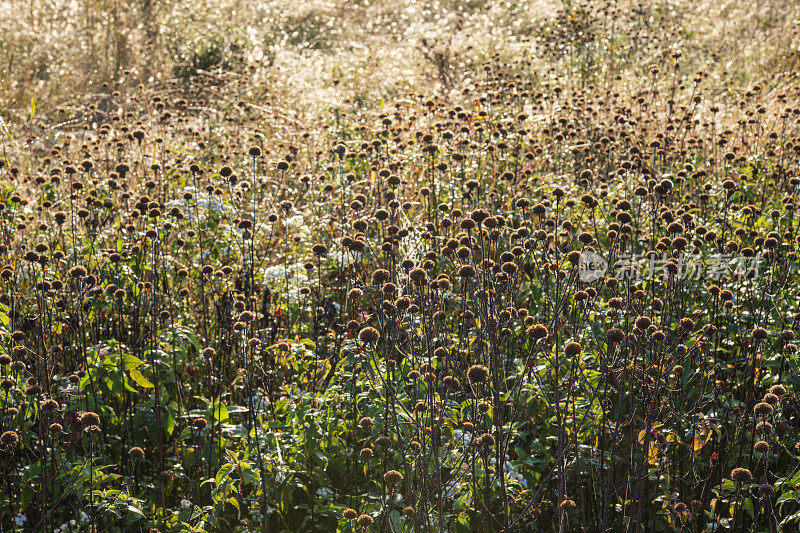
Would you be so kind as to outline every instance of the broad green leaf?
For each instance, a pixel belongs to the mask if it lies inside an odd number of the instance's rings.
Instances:
[[[135,356],[128,354],[122,354],[123,365],[123,369],[127,371],[130,370],[135,369],[144,364],[145,362]]]

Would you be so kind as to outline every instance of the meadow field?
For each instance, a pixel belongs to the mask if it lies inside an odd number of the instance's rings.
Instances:
[[[220,0],[0,0],[0,532],[615,532],[619,531],[772,532],[800,530],[800,231],[800,8],[793,0],[722,1],[702,0]]]

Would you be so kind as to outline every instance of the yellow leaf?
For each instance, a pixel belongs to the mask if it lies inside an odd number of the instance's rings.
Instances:
[[[644,444],[646,434],[646,430],[641,430],[638,435],[638,441],[640,444]]]
[[[154,386],[137,368],[133,368],[129,370],[129,374],[131,378],[135,382],[140,386],[144,388],[154,388]]]
[[[650,441],[648,449],[648,462],[651,466],[655,465],[660,450],[656,441]]]
[[[693,443],[693,448],[695,452],[700,451],[709,441],[713,433],[705,428],[701,431],[695,431]]]

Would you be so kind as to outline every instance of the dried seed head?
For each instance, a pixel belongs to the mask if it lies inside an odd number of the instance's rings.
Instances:
[[[87,427],[100,424],[100,418],[98,414],[93,412],[85,412],[81,414],[79,420],[82,426],[86,428]]]
[[[759,402],[754,408],[754,414],[758,416],[765,416],[769,414],[773,411],[773,407],[768,403],[764,402]]]
[[[393,485],[403,480],[403,476],[399,471],[395,470],[390,470],[385,473],[383,477],[384,481],[390,485]]]
[[[576,356],[581,353],[582,349],[581,345],[577,342],[572,341],[567,344],[564,349],[565,355],[572,357],[572,356]]]
[[[53,399],[48,399],[41,403],[41,409],[44,411],[51,412],[56,410],[60,407],[57,401]]]
[[[489,371],[485,366],[476,364],[471,366],[468,371],[468,377],[471,383],[476,384],[483,383],[487,381],[489,376]]]
[[[786,390],[784,386],[780,384],[777,384],[770,387],[769,392],[779,397],[783,396],[786,392]]]
[[[732,470],[731,475],[731,479],[737,483],[742,484],[749,483],[752,479],[752,473],[748,469],[739,467]]]
[[[772,424],[768,422],[763,421],[756,424],[755,431],[757,435],[768,435],[772,433],[773,428]]]
[[[141,447],[132,447],[128,453],[129,458],[135,461],[139,461],[143,459],[145,454]]]
[[[19,438],[16,432],[12,430],[4,432],[0,437],[0,445],[6,448],[11,448],[17,445]]]
[[[623,341],[625,338],[625,333],[619,328],[614,327],[609,330],[607,334],[607,339],[610,344],[616,344]]]
[[[380,334],[376,328],[370,327],[366,327],[361,330],[359,334],[359,338],[363,343],[368,344],[373,344],[377,343],[380,338]]]
[[[534,339],[542,339],[547,337],[549,333],[547,326],[543,324],[535,324],[529,327],[528,327],[526,331],[529,336]]]
[[[771,406],[775,406],[779,401],[779,397],[776,395],[772,393],[766,393],[764,396],[762,401],[771,405]]]

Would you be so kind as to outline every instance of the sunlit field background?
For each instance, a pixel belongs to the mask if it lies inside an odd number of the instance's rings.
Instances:
[[[800,323],[800,222],[794,215],[800,191],[800,7],[790,0],[732,1],[221,1],[1,0],[0,22],[0,531],[526,532],[531,531],[796,531],[800,525],[800,355],[795,339]]]

